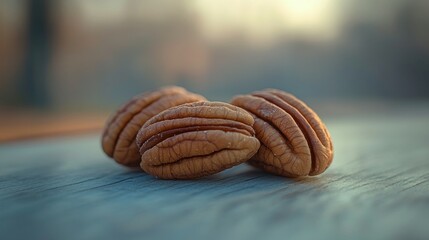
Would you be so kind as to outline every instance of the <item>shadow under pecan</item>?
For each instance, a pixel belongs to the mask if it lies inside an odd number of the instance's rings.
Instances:
[[[251,113],[255,120],[254,128],[257,136],[261,143],[258,153],[248,162],[252,165],[263,169],[271,173],[290,177],[294,177],[312,175],[317,175],[324,172],[329,166],[333,159],[333,147],[330,135],[324,124],[315,112],[304,103],[292,95],[282,91],[273,89],[266,89],[266,90],[254,92],[248,95],[240,95],[234,98],[231,103],[244,109]]]
[[[163,179],[192,179],[216,173],[248,160],[256,153],[259,147],[259,141],[254,137],[255,133],[252,127],[254,120],[251,115],[244,110],[226,103],[214,102],[197,102],[171,108],[159,114],[147,121],[137,135],[137,144],[140,148],[142,169],[148,173]]]
[[[119,163],[124,165],[133,166],[138,166],[140,162],[140,157],[138,149],[135,143],[135,139],[138,132],[146,121],[157,114],[169,108],[182,104],[207,100],[202,96],[191,93],[180,87],[166,87],[157,91],[146,93],[136,96],[126,103],[114,114],[109,119],[104,129],[102,137],[102,147],[105,153]]]

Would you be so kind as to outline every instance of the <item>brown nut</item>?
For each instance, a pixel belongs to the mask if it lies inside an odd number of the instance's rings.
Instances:
[[[196,102],[171,108],[157,115],[146,122],[137,135],[137,144],[140,149],[141,157],[141,166],[143,170],[152,175],[165,179],[192,179],[216,173],[241,163],[251,158],[257,151],[260,145],[258,140],[254,137],[255,133],[252,127],[254,120],[251,115],[244,110],[226,103],[214,102]]]
[[[331,163],[333,158],[333,147],[330,135],[325,126],[316,113],[304,103],[292,95],[282,91],[273,89],[266,89],[266,90],[254,92],[248,95],[241,95],[236,97],[232,100],[232,104],[244,108],[252,114],[255,120],[254,128],[256,133],[256,137],[260,140],[261,146],[258,152],[249,162],[252,165],[263,169],[271,173],[290,177],[294,177],[320,174],[326,170]]]
[[[180,87],[166,87],[157,91],[146,93],[136,96],[124,105],[114,114],[111,117],[106,124],[102,137],[102,147],[105,153],[119,163],[124,165],[133,166],[138,166],[140,162],[140,157],[138,149],[135,143],[135,137],[140,129],[147,120],[159,113],[171,107],[186,103],[207,100],[199,95],[191,93]]]

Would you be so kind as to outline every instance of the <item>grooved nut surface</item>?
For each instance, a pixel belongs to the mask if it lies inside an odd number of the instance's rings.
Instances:
[[[252,127],[254,120],[252,116],[244,110],[226,103],[214,102],[196,102],[171,108],[157,115],[146,122],[137,135],[137,142],[141,155],[141,168],[148,173],[163,179],[192,179],[216,173],[248,160],[256,153],[260,145],[258,140],[254,137],[255,133]]]
[[[255,120],[254,128],[257,136],[261,143],[258,153],[248,162],[252,165],[263,169],[271,173],[291,177],[295,177],[311,175],[317,175],[325,171],[329,166],[333,159],[333,147],[330,135],[324,124],[315,112],[304,103],[292,95],[282,91],[273,89],[266,89],[266,90],[254,92],[248,95],[240,95],[235,97],[231,103],[244,109],[251,113]]]
[[[169,108],[182,104],[207,100],[202,96],[188,92],[184,89],[180,87],[166,87],[156,91],[142,94],[134,97],[120,108],[117,112],[113,114],[107,122],[102,135],[102,145],[103,151],[117,162],[124,165],[133,166],[138,166],[140,162],[140,156],[135,141],[137,133],[146,121],[157,114]]]

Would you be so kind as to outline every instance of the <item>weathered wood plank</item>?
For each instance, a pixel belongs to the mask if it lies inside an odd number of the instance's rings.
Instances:
[[[292,180],[270,175],[244,165],[229,170],[217,175],[194,181],[168,181],[158,180],[139,171],[123,168],[104,156],[100,149],[98,135],[58,138],[13,143],[0,145],[0,239],[120,239],[124,238],[141,239],[151,238],[168,239],[277,239],[281,238],[302,239],[429,239],[429,113],[398,116],[384,115],[334,119],[326,121],[334,138],[336,155],[332,167],[322,176]]]

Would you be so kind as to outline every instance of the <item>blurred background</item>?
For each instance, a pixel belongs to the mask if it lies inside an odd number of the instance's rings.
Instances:
[[[370,1],[348,0],[216,0],[145,0],[1,0],[0,8],[0,140],[43,134],[100,128],[108,114],[133,95],[167,85],[179,85],[204,95],[211,100],[229,100],[233,95],[269,87],[282,89],[293,93],[306,101],[323,115],[333,114],[340,109],[366,108],[393,102],[424,102],[429,96],[429,0],[374,0]]]

